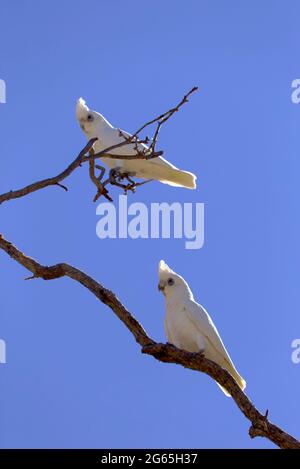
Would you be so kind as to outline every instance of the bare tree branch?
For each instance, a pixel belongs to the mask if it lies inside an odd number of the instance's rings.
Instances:
[[[187,103],[190,96],[192,94],[198,90],[198,87],[195,86],[185,95],[179,103],[178,105],[157,117],[152,120],[149,121],[141,127],[138,130],[133,136],[134,137],[138,135],[147,127],[155,123],[157,123],[157,128],[154,135],[154,140],[153,138],[154,145],[151,147],[155,149],[155,146],[157,142],[157,137],[160,129],[162,125],[163,124],[176,112],[186,103]]]
[[[65,179],[76,169],[82,164],[85,154],[90,150],[97,139],[91,139],[79,154],[75,160],[63,171],[56,176],[39,181],[24,187],[24,188],[13,191],[10,191],[1,195],[0,196],[0,204],[6,201],[22,197],[39,190],[52,185],[56,185]]]
[[[13,259],[32,273],[32,279],[39,278],[46,280],[58,279],[65,276],[70,278],[84,286],[99,300],[110,308],[129,330],[141,347],[142,353],[150,355],[162,362],[175,363],[190,369],[205,373],[226,389],[231,395],[239,409],[251,423],[249,434],[251,438],[258,436],[265,437],[282,449],[300,449],[300,442],[296,439],[268,420],[268,410],[265,415],[261,414],[243,391],[239,387],[236,382],[228,372],[217,364],[200,354],[187,352],[169,344],[157,343],[149,337],[142,326],[126,308],[112,291],[107,289],[91,277],[80,270],[66,263],[62,263],[51,266],[42,265],[32,258],[26,255],[0,235],[0,248],[4,251]]]
[[[184,96],[177,106],[148,122],[138,129],[133,135],[128,137],[122,134],[125,140],[107,148],[99,152],[87,155],[93,147],[93,144],[98,140],[95,138],[91,139],[81,151],[71,164],[63,171],[56,176],[39,181],[17,190],[13,190],[0,195],[0,205],[5,202],[10,200],[19,198],[50,186],[58,186],[67,191],[67,187],[60,183],[71,175],[74,171],[84,163],[93,161],[100,158],[123,159],[127,160],[142,159],[149,160],[163,155],[163,151],[156,151],[155,147],[157,142],[159,130],[164,123],[188,101],[188,97],[199,88],[194,87]],[[150,138],[140,139],[139,134],[147,127],[157,122],[157,126],[153,140],[149,148],[142,151],[138,149],[138,144],[148,143]],[[113,201],[108,194],[108,190],[100,187],[101,179],[96,177],[94,172],[95,166],[90,163],[90,177],[92,181],[97,187],[98,191],[95,197],[96,200],[102,193],[108,200]],[[126,145],[135,145],[136,151],[136,155],[119,155],[111,152]],[[135,188],[145,183],[134,183],[126,187],[126,191],[131,190],[134,192]],[[108,178],[102,186],[106,185],[112,181]]]
[[[117,148],[128,145],[128,142],[124,141],[110,147],[98,153],[88,157],[87,154],[92,148],[97,138],[92,138],[86,145],[72,163],[63,171],[56,176],[45,179],[34,183],[17,190],[8,192],[0,195],[0,205],[7,201],[25,196],[29,194],[53,185],[61,185],[60,182],[64,180],[74,172],[79,167],[85,162],[98,159],[104,156],[110,158],[124,158],[124,156],[110,154],[109,152]],[[125,158],[133,159],[137,159],[137,156],[125,156]],[[139,158],[147,159],[147,156],[139,156]],[[155,156],[159,156],[157,152]]]
[[[90,151],[89,157],[90,155],[89,162],[89,175],[91,180],[96,187],[97,188],[97,192],[93,200],[95,202],[102,195],[108,200],[112,202],[112,198],[109,195],[108,191],[101,182],[105,173],[105,168],[101,166],[95,164],[95,159],[94,159],[90,157],[94,155],[94,151],[92,148]],[[95,171],[96,169],[100,170],[100,172],[99,176],[96,176]]]

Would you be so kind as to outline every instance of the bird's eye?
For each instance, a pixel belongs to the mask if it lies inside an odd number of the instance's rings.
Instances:
[[[174,285],[175,281],[174,283],[174,279],[170,278],[169,278],[167,282],[169,286],[170,286]]]
[[[91,122],[92,120],[93,122],[94,118],[92,114],[88,114],[87,119],[87,120]]]

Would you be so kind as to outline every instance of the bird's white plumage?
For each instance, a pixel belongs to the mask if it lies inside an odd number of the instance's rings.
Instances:
[[[177,347],[192,352],[203,352],[206,357],[215,362],[227,370],[233,377],[243,391],[246,385],[245,380],[240,376],[235,367],[211,318],[205,309],[199,304],[195,302],[193,295],[188,285],[184,279],[169,268],[164,261],[160,261],[159,268],[159,289],[163,291],[165,297],[166,303],[165,330],[168,341]],[[228,395],[227,391],[221,387],[225,394]]]
[[[142,179],[154,179],[170,185],[192,189],[196,189],[196,177],[194,174],[180,170],[163,158],[159,157],[148,160],[142,159],[124,160],[126,159],[112,159],[103,157],[102,160],[109,168],[118,168],[123,172]],[[76,116],[83,131],[88,139],[94,138],[98,138],[94,145],[94,151],[99,152],[111,146],[124,141],[119,129],[115,128],[100,114],[89,109],[84,100],[80,98],[77,103],[76,110]],[[135,145],[131,144],[114,149],[109,153],[120,155],[136,155]],[[148,147],[143,144],[138,144],[139,150],[144,150]],[[130,136],[130,134],[122,130],[121,132],[126,136]]]

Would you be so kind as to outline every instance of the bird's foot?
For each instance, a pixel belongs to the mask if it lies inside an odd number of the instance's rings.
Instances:
[[[125,178],[126,178],[129,183],[127,187],[126,194],[129,190],[134,193],[135,193],[137,188],[138,187],[143,185],[154,180],[151,179],[140,182],[135,181],[130,177],[133,175],[129,174],[125,174],[124,177]]]
[[[152,179],[146,180],[141,182],[137,182],[132,179],[132,177],[134,174],[126,172],[121,172],[120,168],[115,168],[110,170],[108,180],[104,184],[105,186],[108,182],[109,183],[123,189],[126,196],[129,191],[130,191],[135,194],[137,187],[138,187],[152,181]],[[127,180],[127,184],[123,182]]]
[[[124,189],[124,191],[127,187],[127,185],[122,183],[121,180],[122,182],[124,178],[121,172],[117,168],[115,169],[111,169],[109,173],[109,177],[108,182],[111,184]]]
[[[132,174],[130,173],[122,173],[120,177],[122,181],[125,180],[128,182],[128,183],[124,189],[124,193],[126,196],[129,191],[133,192],[131,193],[135,193],[137,184],[132,178]]]
[[[119,187],[123,189],[124,189],[124,193],[126,196],[129,191],[130,191],[134,193],[138,184],[131,178],[132,174],[130,173],[122,172],[118,169],[114,169],[110,171],[110,183]],[[127,183],[123,182],[126,181]]]

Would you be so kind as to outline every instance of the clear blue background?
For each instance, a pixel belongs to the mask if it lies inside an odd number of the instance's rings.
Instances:
[[[71,161],[86,142],[74,116],[76,99],[82,95],[93,108],[101,112],[115,125],[132,132],[143,122],[173,105],[195,83],[201,90],[161,132],[160,146],[171,162],[198,175],[198,191],[181,190],[156,183],[142,188],[128,201],[180,201],[205,203],[205,246],[199,251],[186,251],[182,240],[99,240],[95,233],[97,219],[92,201],[95,191],[88,178],[88,167],[82,167],[68,179],[69,193],[53,187],[1,206],[0,232],[28,254],[47,264],[65,261],[79,267],[116,292],[153,338],[163,342],[164,303],[157,290],[157,263],[162,257],[188,280],[197,300],[210,311],[238,369],[248,382],[247,392],[261,411],[269,410],[270,419],[299,438],[299,387],[300,367],[291,363],[291,341],[300,336],[299,255],[300,224],[299,143],[300,107],[291,102],[291,80],[300,77],[299,48],[299,1],[169,1],[71,1],[52,2],[0,0],[0,77],[7,82],[7,105],[0,104],[1,193],[58,173]],[[7,365],[0,365],[0,445],[5,448],[56,447],[223,447],[271,448],[269,441],[248,439],[249,424],[231,399],[227,399],[207,376],[143,356],[133,338],[113,313],[84,289],[67,278],[47,283],[41,280],[23,282],[28,272],[0,251],[1,296],[0,337],[7,341]]]

